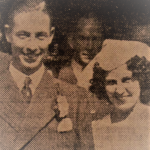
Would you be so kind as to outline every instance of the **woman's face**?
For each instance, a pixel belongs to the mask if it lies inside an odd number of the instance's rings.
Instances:
[[[106,91],[110,101],[111,101],[117,110],[126,111],[130,110],[136,103],[139,99],[140,95],[140,88],[139,83],[138,81],[133,79],[132,76],[132,72],[127,69],[127,65],[125,64],[110,72],[106,78]]]

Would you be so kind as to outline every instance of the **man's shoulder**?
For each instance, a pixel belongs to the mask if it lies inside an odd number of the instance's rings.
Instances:
[[[60,70],[58,78],[61,80],[65,81],[72,84],[76,84],[77,82],[77,80],[74,73],[72,68],[70,64],[69,66],[66,66],[64,67]]]
[[[60,69],[59,77],[61,74],[66,74],[72,72],[73,72],[73,70],[71,66],[72,65],[67,65],[65,66]]]
[[[0,52],[0,72],[4,71],[2,70],[4,69],[8,69],[10,62],[12,57],[8,54],[6,53]]]
[[[69,83],[60,79],[54,78],[54,84],[59,84],[60,88],[64,90],[62,91],[69,91],[67,92],[72,91],[76,91],[81,93],[84,92],[85,94],[86,90],[84,88],[77,86],[79,85]]]
[[[2,65],[0,61],[0,87],[2,87],[6,85],[14,83],[13,80],[13,79],[10,72],[9,71],[9,63],[8,66],[5,66],[5,63],[4,66],[2,62]]]
[[[7,61],[5,60],[10,61],[11,57],[12,56],[7,53],[1,52],[0,50],[0,61],[4,60]]]

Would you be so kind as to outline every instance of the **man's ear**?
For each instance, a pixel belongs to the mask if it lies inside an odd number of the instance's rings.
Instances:
[[[7,42],[9,42],[10,44],[11,40],[11,30],[9,25],[7,24],[4,26],[5,30],[5,35]]]
[[[50,45],[54,37],[55,31],[55,27],[51,27],[50,34],[49,43]]]
[[[74,37],[73,33],[69,33],[71,34],[68,34],[68,38],[67,38],[69,46],[73,49],[74,47]]]

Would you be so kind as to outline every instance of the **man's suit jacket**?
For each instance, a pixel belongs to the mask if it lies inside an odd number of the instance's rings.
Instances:
[[[68,65],[64,67],[60,70],[58,78],[59,78],[59,79],[71,84],[77,84],[77,79],[75,75],[71,66],[72,65]]]
[[[23,149],[27,150],[28,149],[32,150],[37,149],[42,149],[47,150],[52,149],[56,150],[67,149],[93,149],[93,140],[91,134],[92,131],[86,128],[84,122],[89,113],[89,102],[86,96],[84,89],[74,86],[53,78],[46,70],[31,100],[30,104],[24,103],[23,98],[21,94],[8,69],[2,69],[0,76],[0,149],[11,150]],[[60,89],[59,91],[62,95],[66,96],[67,101],[69,104],[69,111],[67,117],[71,119],[74,128],[70,131],[62,132],[57,132],[57,127],[59,123],[55,117],[55,113],[52,107],[53,107],[58,95],[58,88],[55,84],[59,84]],[[89,114],[89,119],[91,117]]]

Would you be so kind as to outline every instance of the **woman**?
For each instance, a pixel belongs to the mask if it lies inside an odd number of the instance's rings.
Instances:
[[[121,41],[113,40],[105,40],[105,46],[102,50],[94,59],[91,63],[90,67],[95,64],[93,71],[93,78],[91,81],[92,84],[90,88],[91,91],[96,94],[99,99],[106,99],[112,104],[113,108],[109,115],[107,115],[102,119],[96,120],[92,122],[92,127],[95,149],[106,150],[133,150],[131,149],[140,150],[146,150],[150,149],[150,143],[149,145],[150,137],[150,107],[147,105],[150,100],[150,50],[148,46],[142,43],[138,42]]]

